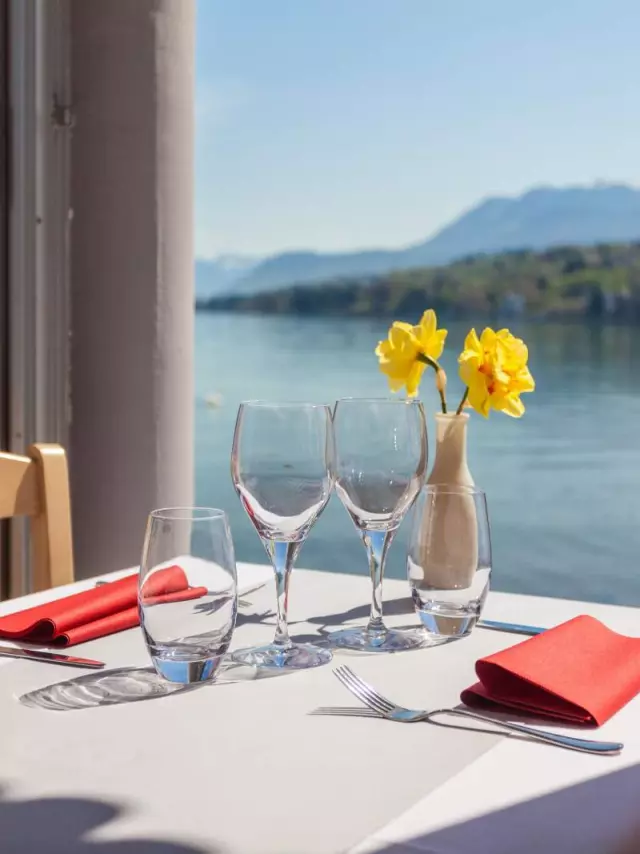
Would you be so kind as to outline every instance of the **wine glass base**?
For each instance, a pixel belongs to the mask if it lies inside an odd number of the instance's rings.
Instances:
[[[389,629],[380,633],[373,633],[364,628],[347,629],[336,631],[329,635],[329,644],[334,647],[369,652],[381,652],[386,653],[416,649],[430,645],[430,640],[423,630],[393,630]]]
[[[262,647],[242,649],[233,653],[231,657],[234,662],[251,666],[262,669],[282,670],[291,669],[305,669],[319,666],[329,663],[332,658],[331,650],[322,648],[309,644],[293,644],[287,648],[274,644],[270,644]]]

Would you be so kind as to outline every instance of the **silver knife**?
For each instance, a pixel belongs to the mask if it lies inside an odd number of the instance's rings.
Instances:
[[[498,631],[534,636],[543,633],[547,629],[540,627],[534,626],[481,619],[475,624],[481,628],[485,628]]]
[[[62,665],[78,667],[99,669],[105,667],[105,663],[100,661],[56,653],[14,647],[4,646],[0,646],[0,656],[23,659],[28,659]]]

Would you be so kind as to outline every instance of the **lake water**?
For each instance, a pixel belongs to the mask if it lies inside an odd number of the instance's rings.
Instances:
[[[529,344],[531,369],[538,385],[535,393],[522,396],[528,412],[518,421],[496,412],[486,421],[474,413],[469,426],[469,464],[477,485],[487,492],[493,535],[493,588],[501,590],[640,606],[640,330],[634,328],[512,324],[511,329]],[[386,332],[388,322],[365,320],[308,319],[214,314],[196,315],[196,487],[198,503],[225,508],[229,514],[238,560],[265,562],[266,555],[232,488],[229,471],[229,457],[237,406],[242,399],[305,400],[330,403],[343,396],[381,396],[387,394],[386,381],[378,371],[373,349]],[[338,572],[367,574],[364,547],[335,494],[302,548],[299,565]],[[448,349],[442,361],[450,379],[450,403],[463,391],[457,380],[456,358],[470,324],[449,323]],[[388,576],[405,576],[406,524],[390,549]],[[431,438],[437,401],[429,373],[422,388]],[[205,403],[207,395],[220,395],[220,406],[211,409]]]

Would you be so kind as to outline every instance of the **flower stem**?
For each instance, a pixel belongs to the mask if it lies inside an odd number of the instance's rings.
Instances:
[[[456,411],[456,415],[461,415],[468,397],[469,391],[468,385],[465,389],[463,396],[458,407]]]
[[[442,370],[438,362],[430,357],[423,353],[418,353],[417,360],[433,368],[436,373]],[[447,411],[446,397],[444,389],[438,389],[441,402],[442,413],[446,415]]]

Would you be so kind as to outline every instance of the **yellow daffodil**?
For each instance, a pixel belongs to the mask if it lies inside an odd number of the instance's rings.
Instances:
[[[528,350],[524,342],[506,329],[496,332],[490,328],[486,328],[479,339],[474,328],[467,336],[463,351],[459,358],[459,374],[467,389],[468,403],[485,418],[493,408],[513,417],[521,417],[525,410],[520,398],[521,393],[534,391],[535,387],[533,378],[527,366]]]
[[[413,397],[417,395],[423,372],[427,364],[431,365],[437,372],[441,370],[437,362],[443,351],[447,330],[437,330],[437,319],[434,311],[430,309],[424,312],[420,322],[417,326],[398,321],[392,324],[386,340],[379,342],[375,352],[378,357],[380,369],[387,377],[391,391],[398,392],[405,386],[408,397]]]

